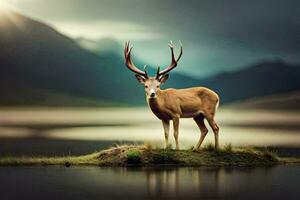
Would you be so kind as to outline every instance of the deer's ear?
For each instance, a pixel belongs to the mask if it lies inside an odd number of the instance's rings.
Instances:
[[[162,75],[159,79],[160,83],[164,83],[169,77],[169,74],[166,74]]]
[[[145,78],[142,76],[138,74],[135,74],[136,79],[142,84],[146,83],[145,82]]]

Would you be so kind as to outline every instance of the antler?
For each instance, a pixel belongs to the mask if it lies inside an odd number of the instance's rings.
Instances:
[[[133,63],[131,59],[131,51],[133,47],[129,47],[130,44],[129,41],[125,43],[124,54],[125,59],[125,63],[128,68],[129,69],[135,73],[143,76],[146,78],[148,77],[147,72],[145,71],[143,71],[137,68]]]
[[[169,44],[168,44],[170,48],[171,52],[171,57],[172,55],[171,61],[171,65],[170,65],[166,68],[164,70],[160,71],[160,67],[158,67],[156,78],[158,78],[162,75],[167,73],[176,67],[178,62],[180,59],[182,55],[183,51],[181,42],[179,40],[180,44],[180,53],[177,59],[175,59],[174,52],[174,46],[171,40]]]

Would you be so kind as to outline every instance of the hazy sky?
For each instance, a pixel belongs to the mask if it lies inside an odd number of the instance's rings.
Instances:
[[[114,38],[123,44],[125,40],[130,40],[134,45],[134,54],[152,65],[165,65],[169,63],[170,57],[167,42],[171,39],[175,41],[181,40],[184,47],[184,53],[180,64],[177,69],[193,75],[202,76],[208,75],[222,71],[228,71],[267,59],[274,59],[281,58],[291,62],[300,62],[300,0],[294,0],[190,0],[73,0],[0,0],[11,4],[25,14],[34,17],[50,24],[71,37],[84,37],[88,39]]]

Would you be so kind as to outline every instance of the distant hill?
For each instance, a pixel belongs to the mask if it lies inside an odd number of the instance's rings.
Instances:
[[[107,105],[111,102],[124,105],[146,105],[143,87],[137,83],[133,74],[124,65],[122,54],[123,49],[114,40],[89,41],[81,37],[75,41],[58,32],[50,26],[14,12],[0,12],[0,94],[0,106],[11,105],[35,105],[66,105],[68,101],[73,106],[86,104],[87,106],[96,105]],[[176,73],[176,69],[170,73],[170,78],[163,87],[181,88],[195,86],[206,86],[217,91],[220,95],[222,104],[238,100],[278,93],[286,92],[300,89],[300,66],[292,66],[281,61],[272,61],[270,62],[263,62],[235,72],[225,73],[202,80],[198,80],[182,74]],[[90,45],[96,41],[96,48],[87,50],[85,45]],[[142,67],[142,62],[134,58],[136,64]],[[51,98],[56,95],[62,98]],[[44,100],[40,100],[41,93]]]
[[[17,80],[8,80],[2,79],[0,83],[6,85],[0,87],[1,89],[0,106],[25,106],[23,105],[32,106],[47,106],[52,107],[59,106],[70,107],[70,106],[74,107],[83,106],[99,106],[103,107],[110,106],[122,106],[123,104],[115,102],[108,101],[104,101],[94,98],[89,98],[85,96],[81,96],[70,94],[65,93],[61,93],[47,89],[38,88],[34,86],[26,84]],[[9,87],[6,86],[9,85]]]
[[[225,103],[239,100],[243,99],[247,99],[255,97],[269,95],[274,94],[283,93],[300,89],[300,65],[291,65],[279,60],[277,61],[268,61],[262,62],[234,72],[228,73],[224,73],[208,79],[200,81],[200,83],[213,89],[216,90],[221,97],[221,102]]]
[[[25,94],[19,97],[19,92],[14,85],[15,81],[20,85],[24,85],[31,86],[35,88],[48,90],[57,93],[96,99],[105,102],[109,101],[135,105],[136,104],[141,105],[145,104],[144,93],[143,89],[136,81],[133,74],[124,66],[123,58],[117,54],[111,52],[101,55],[97,55],[80,47],[76,42],[58,32],[49,26],[37,21],[13,12],[5,13],[0,13],[0,44],[1,48],[0,57],[0,88],[1,96],[12,96],[10,104],[13,104],[15,98],[16,103],[23,99]],[[193,85],[194,80],[188,77],[173,73],[170,83],[175,86],[184,85]],[[31,102],[35,102],[34,98]]]
[[[300,109],[300,91],[296,91],[294,92],[290,92],[281,94],[277,94],[269,95],[261,97],[255,97],[250,99],[244,100],[239,101],[234,103],[230,103],[224,107],[238,109],[257,109],[278,110],[284,110],[299,111]]]

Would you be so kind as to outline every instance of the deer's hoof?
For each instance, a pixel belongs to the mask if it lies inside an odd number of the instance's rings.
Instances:
[[[192,148],[194,149],[191,151],[196,152],[198,152],[196,153],[200,152],[200,150],[196,148]]]

